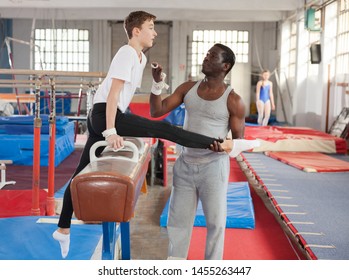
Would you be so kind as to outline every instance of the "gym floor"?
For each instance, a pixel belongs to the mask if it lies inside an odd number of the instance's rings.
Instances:
[[[157,184],[152,186],[148,186],[148,192],[145,194],[141,194],[136,205],[135,216],[130,222],[131,242],[131,259],[148,260],[162,260],[167,259],[167,253],[168,241],[167,230],[163,227],[159,227],[160,216],[171,192],[171,184],[167,187]],[[172,183],[172,171],[169,171],[170,179]]]

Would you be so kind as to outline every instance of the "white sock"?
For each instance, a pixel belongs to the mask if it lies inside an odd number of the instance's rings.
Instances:
[[[68,255],[70,243],[70,234],[63,234],[59,232],[56,230],[52,235],[55,240],[59,242],[61,250],[62,257],[64,258]]]
[[[233,142],[233,146],[232,150],[229,154],[229,156],[234,158],[238,156],[241,152],[249,150],[260,146],[260,141],[258,140],[254,140],[238,139],[234,139]]]

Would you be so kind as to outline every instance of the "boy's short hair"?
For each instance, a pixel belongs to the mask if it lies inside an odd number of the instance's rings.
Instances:
[[[124,23],[124,28],[127,35],[130,40],[132,37],[132,32],[134,28],[141,28],[142,24],[146,21],[149,20],[153,20],[154,22],[156,18],[157,17],[153,15],[144,11],[136,11],[132,12],[125,18]]]

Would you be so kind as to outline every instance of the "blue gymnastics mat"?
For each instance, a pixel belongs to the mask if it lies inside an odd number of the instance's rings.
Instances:
[[[57,217],[37,216],[5,218],[0,219],[1,236],[0,241],[0,260],[62,260],[59,243],[52,238],[52,234],[57,228]],[[90,260],[102,235],[102,226],[99,224],[72,224],[71,229],[71,235],[70,250],[66,260]],[[43,218],[47,222],[38,223]]]
[[[253,202],[251,196],[248,182],[230,182],[228,186],[227,197],[227,217],[226,228],[234,228],[255,229],[255,218],[254,213]],[[196,216],[194,222],[194,226],[202,227],[206,227],[206,222],[202,207],[201,201],[199,201]],[[167,226],[167,221],[168,217],[170,198],[166,204],[160,217],[160,226],[165,227]]]
[[[11,117],[0,117],[0,153],[2,157],[13,161],[13,165],[27,165],[31,166],[33,163],[34,138],[33,133],[34,129],[33,124],[33,116],[15,116]],[[67,117],[59,117],[56,122],[55,158],[55,168],[67,157],[73,152],[75,148],[74,146],[75,126],[73,122],[69,122]],[[49,156],[49,129],[48,116],[42,116],[42,125],[40,139],[40,166],[48,166]]]

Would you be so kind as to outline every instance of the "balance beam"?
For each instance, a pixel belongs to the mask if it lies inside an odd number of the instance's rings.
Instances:
[[[150,146],[137,138],[125,138],[123,150],[114,151],[109,148],[105,148],[100,157],[96,157],[96,149],[107,145],[107,141],[101,141],[94,144],[90,150],[90,164],[83,169],[72,181],[71,186],[71,192],[75,216],[80,220],[87,222],[101,221],[103,229],[103,240],[102,259],[115,259],[116,233],[116,223],[120,223],[121,235],[121,245],[122,259],[130,259],[130,237],[129,222],[133,217],[137,200],[142,188],[146,183],[145,179],[148,169],[148,165],[151,159]]]

